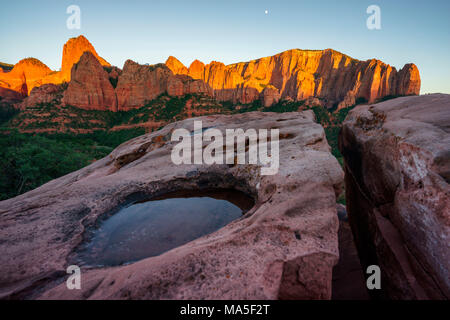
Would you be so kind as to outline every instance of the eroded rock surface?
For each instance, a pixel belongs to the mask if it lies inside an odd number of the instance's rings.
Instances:
[[[188,68],[171,55],[163,65],[143,66],[129,60],[124,64],[122,76],[118,68],[110,75],[117,87],[118,111],[141,107],[148,101],[167,91],[177,96],[191,93],[212,96],[219,101],[230,101],[234,103],[248,104],[260,99],[265,106],[269,106],[280,100],[303,101],[313,101],[317,105],[342,108],[356,104],[358,98],[373,102],[386,96],[399,95],[416,95],[420,93],[421,80],[418,68],[413,64],[408,64],[398,71],[393,67],[375,59],[361,61],[331,49],[321,50],[308,50],[292,49],[272,56],[228,65],[214,60],[207,64],[197,60],[193,61]],[[103,67],[113,69],[107,61],[98,55],[94,47],[84,36],[69,39],[64,46],[61,71],[53,71],[36,59],[30,58],[20,61],[10,72],[0,71],[0,87],[16,91],[26,96],[33,88],[46,84],[60,84],[71,81],[71,67],[78,62],[84,52],[90,52]],[[110,106],[105,104],[102,110],[110,110]]]
[[[138,137],[121,145],[108,156],[83,169],[52,181],[35,190],[0,203],[0,297],[55,299],[305,299],[331,299],[332,269],[338,259],[338,220],[335,203],[343,182],[343,173],[336,159],[332,156],[322,127],[313,121],[314,116],[311,110],[299,113],[286,113],[282,114],[253,112],[234,116],[218,115],[201,117],[204,128],[213,127],[222,131],[235,128],[280,129],[280,169],[275,176],[262,176],[258,165],[174,165],[171,161],[171,151],[176,142],[171,142],[171,133],[178,128],[193,130],[193,118],[170,124],[158,131]],[[233,188],[244,192],[255,198],[255,206],[241,218],[215,232],[155,257],[151,257],[131,264],[112,268],[82,269],[82,290],[68,290],[65,283],[67,266],[74,262],[74,257],[88,230],[95,228],[96,223],[121,205],[178,190],[202,190],[208,188]]]
[[[345,160],[347,209],[350,223],[352,227],[361,260],[364,266],[375,264],[380,265],[382,272],[382,287],[381,296],[396,299],[450,299],[450,99],[450,95],[434,94],[424,96],[399,98],[374,105],[359,106],[350,112],[344,123],[340,138],[340,148]]]
[[[64,45],[63,50],[63,54],[61,68],[61,75],[64,81],[69,81],[71,78],[71,74],[72,66],[77,63],[80,59],[84,52],[90,52],[99,62],[103,66],[109,67],[110,65],[107,61],[98,55],[95,49],[91,43],[83,35],[77,36],[79,37],[69,39]]]
[[[71,80],[68,85],[67,89],[64,93],[64,97],[62,102],[66,105],[70,105],[85,109],[94,110],[106,110],[117,111],[117,99],[114,88],[109,78],[109,76],[95,56],[87,50],[81,57],[79,61],[72,68]]]
[[[165,64],[147,65],[142,65],[130,60],[125,63],[123,71],[118,78],[118,83],[115,91],[117,96],[118,106],[118,110],[127,110],[144,106],[148,102],[156,98],[162,94],[166,93],[170,96],[176,97],[188,94],[197,94],[207,96],[212,96],[213,94],[211,87],[201,80],[196,80],[186,75],[182,74],[174,75],[170,69]]]
[[[53,71],[40,61],[34,58],[27,58],[18,62],[10,72],[0,72],[0,86],[20,93],[26,96],[31,93],[32,89],[47,84],[59,84],[71,81],[71,67],[79,61],[84,52],[89,52],[93,54],[102,66],[110,67],[110,64],[98,55],[95,49],[89,41],[81,35],[77,37],[69,39],[65,44],[63,48],[61,70],[59,71]],[[0,92],[0,97],[3,97],[2,92]]]
[[[0,88],[0,97],[1,97],[0,101],[13,104],[22,101],[22,100],[25,96],[25,95],[16,91],[9,89],[1,87]]]
[[[157,65],[153,66],[141,65],[131,60],[127,60],[124,65],[122,73],[119,77],[116,89],[119,110],[127,110],[144,106],[146,102],[150,101],[167,91],[167,86],[168,80],[172,73],[165,65]]]
[[[57,100],[62,98],[63,93],[64,89],[62,85],[46,84],[41,86],[33,88],[33,89],[28,97],[24,99],[21,103],[17,105],[20,109],[24,109],[38,106],[39,104],[46,103],[51,103]]]
[[[27,96],[34,86],[41,85],[41,79],[46,76],[52,72],[46,65],[37,59],[33,58],[27,58],[18,62],[11,71],[7,72],[0,73],[0,87],[16,91],[17,92],[24,96]]]

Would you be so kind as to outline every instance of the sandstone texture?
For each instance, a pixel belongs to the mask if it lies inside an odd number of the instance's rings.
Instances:
[[[382,298],[401,299],[450,299],[450,99],[450,95],[433,94],[415,97],[403,97],[377,104],[360,106],[351,111],[343,124],[339,142],[341,152],[345,160],[347,206],[349,219],[362,263],[365,267],[375,264],[380,266],[382,273],[382,289],[378,296]]]
[[[0,101],[3,102],[12,104],[20,102],[24,97],[24,95],[16,91],[9,89],[1,87],[0,88],[0,97],[1,97]]]
[[[272,86],[269,86],[265,87],[261,94],[261,98],[263,106],[265,107],[269,107],[279,101],[281,97],[279,92],[278,89]]]
[[[170,70],[175,74],[186,75],[188,74],[188,70],[179,60],[172,56],[170,56],[166,61],[165,63]]]
[[[108,156],[80,170],[50,182],[30,192],[0,203],[0,298],[54,299],[331,299],[332,269],[338,259],[338,217],[336,211],[336,198],[342,190],[343,173],[336,159],[332,156],[322,127],[315,122],[312,111],[284,114],[255,112],[232,116],[217,115],[185,120],[170,124],[160,130],[133,139],[121,145]],[[245,192],[255,199],[255,206],[243,216],[217,231],[155,257],[147,258],[131,264],[112,268],[82,269],[82,290],[68,290],[65,284],[67,266],[73,263],[74,256],[87,231],[96,227],[98,220],[122,205],[179,190],[203,190],[209,188],[230,188]],[[193,120],[202,120],[204,128],[213,127],[225,133],[225,129],[241,128],[268,129],[278,128],[280,132],[280,169],[275,176],[261,176],[259,165],[174,165],[171,161],[171,151],[176,142],[170,142],[173,129],[183,128],[193,131]]]
[[[196,94],[213,97],[213,89],[204,82],[200,80],[194,80],[190,77],[185,75],[174,75],[169,77],[167,84],[167,87],[166,91],[169,96],[182,96],[188,94]]]
[[[182,74],[174,75],[170,69],[165,64],[149,65],[141,65],[129,59],[125,64],[121,73],[118,77],[118,82],[115,91],[117,96],[118,106],[118,110],[127,110],[144,106],[148,102],[155,99],[159,96],[166,93],[170,96],[176,97],[188,94],[196,94],[213,97],[213,91],[210,86],[200,80],[195,80],[188,76]]]
[[[183,96],[187,94],[198,94],[213,97],[213,91],[203,80],[195,80],[186,75],[174,75],[165,64],[149,65],[141,65],[131,60],[127,60],[122,71],[116,67],[110,67],[104,68],[92,53],[85,52],[78,63],[73,66],[71,80],[64,94],[63,105],[70,105],[85,109],[118,111],[119,110],[128,110],[141,107],[163,94],[175,97]]]
[[[34,86],[41,84],[41,79],[52,72],[45,64],[38,60],[34,58],[27,58],[18,62],[11,71],[7,72],[0,73],[0,87],[16,91],[24,96],[27,96]]]
[[[76,38],[69,39],[65,44],[63,49],[61,71],[53,71],[40,61],[34,58],[26,58],[17,63],[10,72],[0,72],[0,87],[10,89],[18,92],[26,96],[30,94],[33,88],[46,84],[60,84],[64,82],[69,82],[71,78],[71,67],[79,61],[84,52],[88,51],[93,54],[102,66],[110,67],[110,64],[98,55],[95,49],[89,41],[81,35]]]
[[[371,103],[386,96],[415,95],[420,93],[421,80],[418,68],[413,64],[407,64],[400,71],[376,59],[361,61],[357,60],[331,49],[321,50],[307,50],[293,49],[271,56],[250,61],[226,65],[221,62],[213,61],[207,65],[196,59],[188,68],[173,56],[169,57],[165,63],[151,66],[138,64],[130,60],[126,61],[122,70],[109,64],[106,60],[99,56],[90,42],[83,35],[68,40],[63,49],[61,71],[52,71],[40,61],[30,58],[22,60],[9,72],[0,72],[0,87],[16,91],[25,96],[29,94],[33,88],[46,84],[60,84],[71,81],[71,67],[78,62],[84,52],[90,52],[105,69],[113,80],[117,98],[117,110],[125,110],[141,107],[148,101],[163,93],[176,96],[187,94],[198,94],[210,96],[219,101],[230,101],[236,104],[249,104],[259,99],[266,108],[281,100],[313,102],[317,105],[341,108],[353,105],[361,98]],[[110,104],[104,104],[102,110],[111,110]],[[85,108],[86,103],[82,103],[80,107]],[[79,101],[85,100],[82,96]]]
[[[25,109],[35,107],[43,103],[51,103],[62,96],[62,93],[64,90],[62,85],[46,84],[41,86],[33,88],[29,96],[24,99],[18,106],[21,109]]]
[[[402,69],[398,71],[394,68],[376,59],[361,61],[357,60],[331,49],[321,50],[306,50],[292,49],[276,55],[246,62],[226,65],[220,62],[214,61],[206,65],[196,59],[190,66],[187,74],[193,78],[203,80],[214,89],[215,94],[218,99],[234,100],[243,103],[249,100],[246,88],[251,88],[259,93],[253,95],[250,102],[259,98],[259,94],[268,86],[272,86],[278,90],[282,99],[305,100],[311,97],[319,98],[328,107],[337,106],[341,108],[355,104],[357,98],[363,98],[369,102],[373,102],[383,97],[393,95],[416,95],[420,93],[420,87],[421,83],[418,68],[413,64],[408,64]],[[165,64],[176,74],[186,74],[186,70],[179,61],[172,57]]]
[[[61,70],[62,78],[68,82],[71,78],[71,74],[72,66],[77,63],[80,59],[84,52],[88,51],[99,61],[102,66],[111,66],[108,62],[98,55],[95,49],[92,45],[84,36],[81,35],[77,37],[69,39],[65,44],[63,48],[63,54],[62,59]]]
[[[127,60],[124,65],[122,73],[119,78],[116,90],[119,110],[127,110],[132,108],[136,108],[144,106],[146,102],[150,101],[156,98],[160,95],[166,92],[168,79],[173,73],[164,65],[149,66],[145,65],[141,65],[131,60]]]
[[[106,110],[117,111],[117,100],[114,88],[109,78],[109,76],[100,63],[92,53],[87,50],[81,57],[78,63],[72,66],[72,71],[71,80],[68,85],[67,89],[64,93],[62,103],[66,105],[70,105],[85,109]]]

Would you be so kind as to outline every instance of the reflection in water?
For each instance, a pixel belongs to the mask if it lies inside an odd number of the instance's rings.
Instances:
[[[158,255],[207,234],[214,232],[239,217],[253,206],[253,201],[244,194],[233,191],[213,191],[208,193],[203,192],[203,196],[199,196],[191,192],[180,192],[155,200],[133,204],[124,208],[105,221],[101,225],[95,232],[91,240],[84,248],[80,254],[81,264],[92,266],[110,266],[119,265]]]

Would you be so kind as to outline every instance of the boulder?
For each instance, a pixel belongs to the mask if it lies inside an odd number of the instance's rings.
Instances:
[[[417,95],[420,91],[421,81],[419,71],[417,67],[413,64],[407,64],[400,70],[398,74],[397,85],[397,90],[396,95]]]
[[[170,142],[174,129],[183,128],[192,131],[194,118],[166,125],[163,129],[133,139],[121,145],[108,156],[80,170],[50,182],[28,193],[0,202],[0,272],[0,298],[55,299],[331,299],[332,269],[338,259],[338,220],[335,203],[342,189],[343,173],[337,160],[332,156],[322,127],[315,123],[312,111],[284,114],[255,112],[238,115],[213,115],[194,119],[203,121],[203,128],[213,127],[225,134],[225,129],[280,129],[280,166],[277,175],[261,176],[260,165],[238,164],[234,165],[172,164],[171,151],[177,142]],[[68,290],[65,283],[67,266],[71,264],[79,246],[83,244],[87,232],[96,228],[100,220],[122,205],[177,190],[204,190],[210,188],[230,188],[244,192],[253,197],[256,204],[245,215],[220,229],[162,254],[125,265],[92,269],[82,267],[81,290]]]
[[[450,101],[450,95],[434,94],[425,96],[403,97],[376,104],[361,105],[351,111],[344,122],[339,139],[339,146],[345,161],[346,200],[349,220],[364,269],[371,265],[379,265],[382,273],[381,291],[376,290],[371,293],[378,297],[396,299],[450,299],[450,293]]]

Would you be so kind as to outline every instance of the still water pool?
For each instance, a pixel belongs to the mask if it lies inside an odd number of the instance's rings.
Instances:
[[[96,267],[120,265],[159,255],[167,251],[220,229],[232,221],[240,217],[253,206],[253,200],[244,193],[233,190],[215,190],[207,192],[179,192],[146,202],[134,203],[123,208],[100,224],[99,228],[94,231],[92,235],[79,254],[79,264]]]

